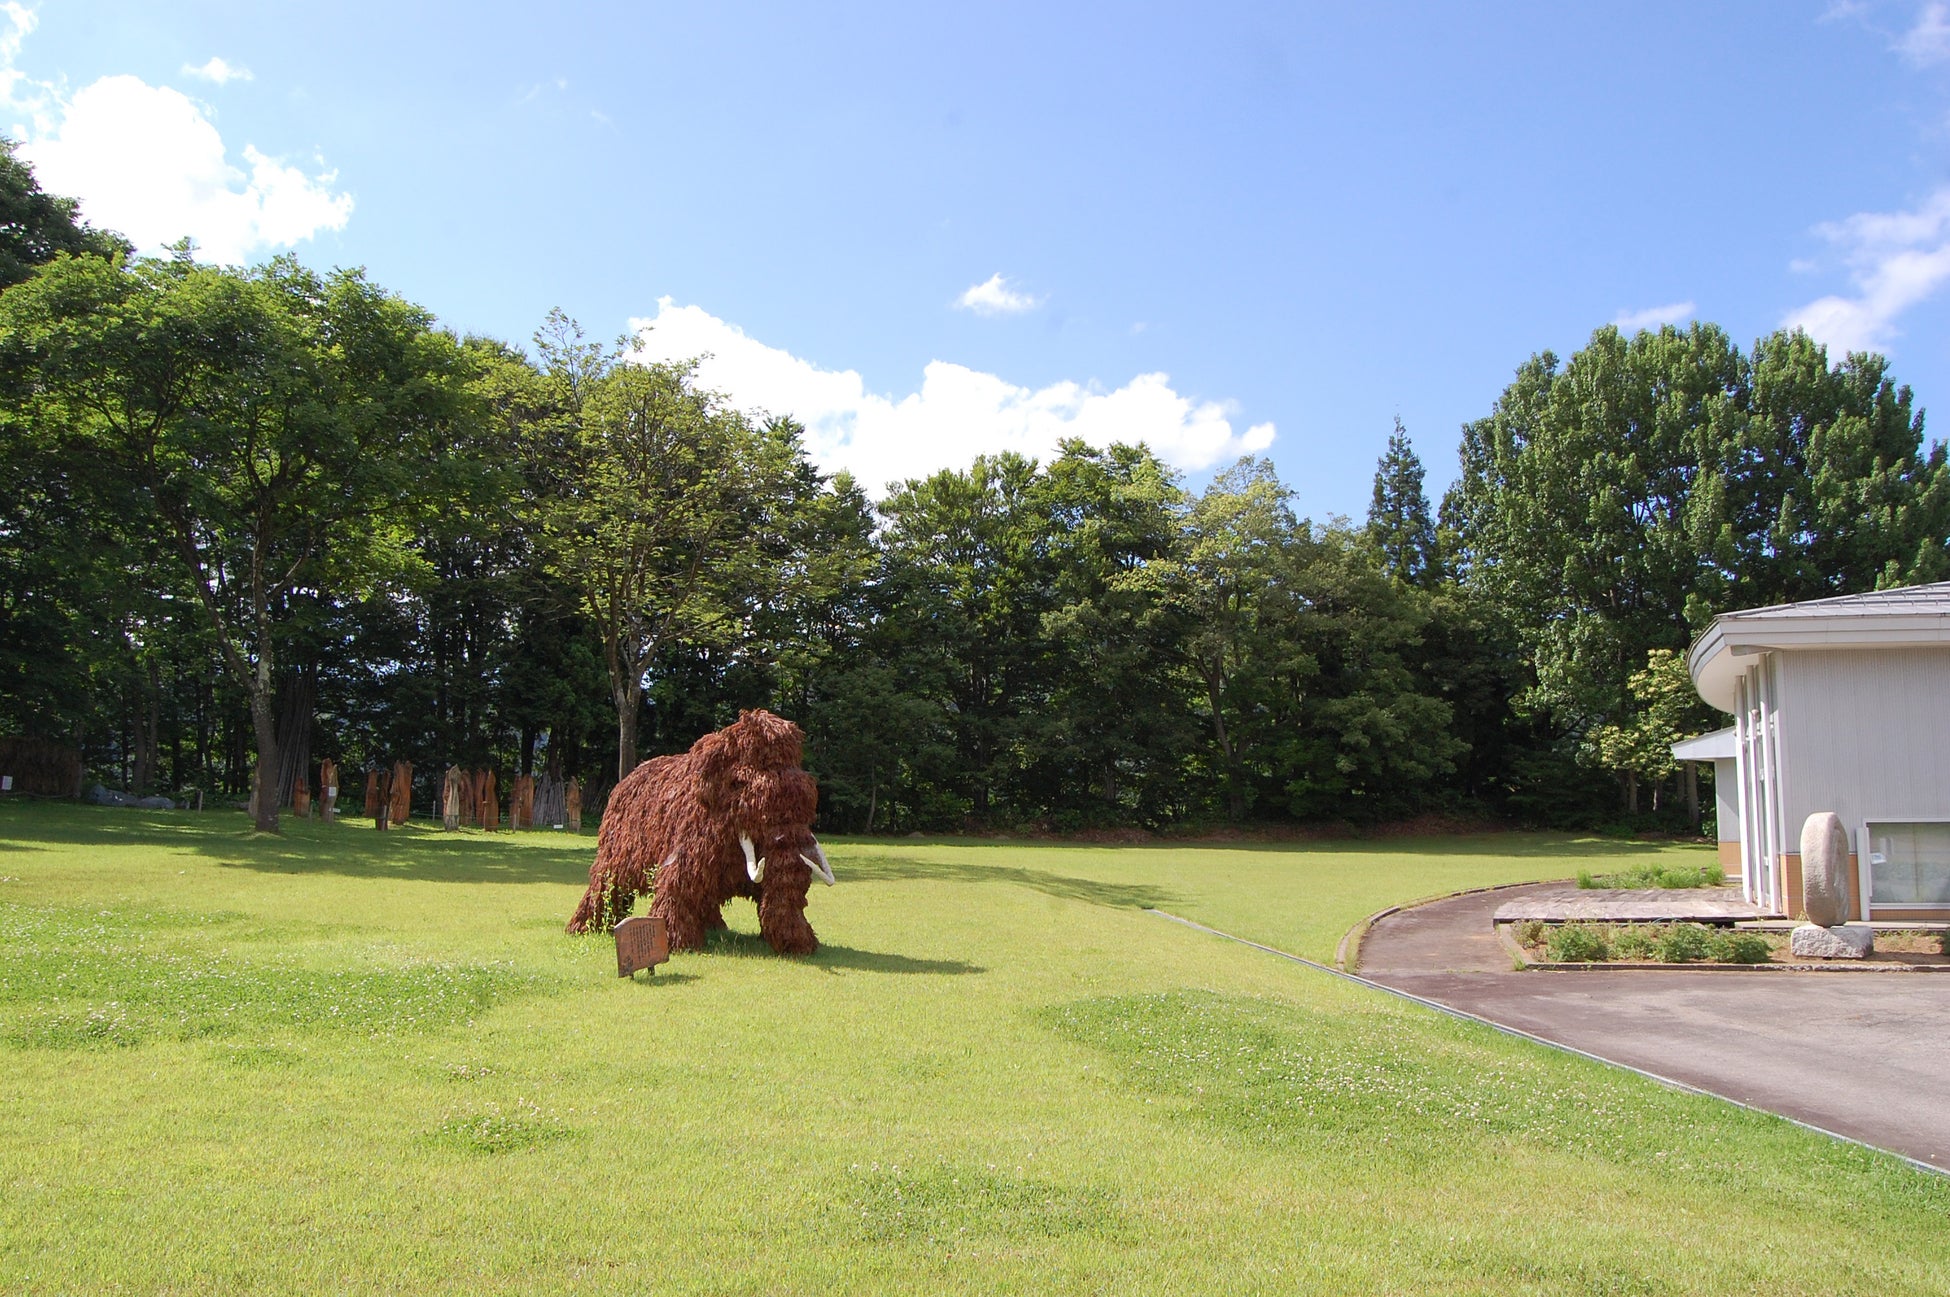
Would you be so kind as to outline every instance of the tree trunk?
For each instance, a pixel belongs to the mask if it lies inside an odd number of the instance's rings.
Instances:
[[[1639,790],[1636,772],[1626,771],[1625,778],[1626,809],[1628,814],[1636,815],[1639,810]]]
[[[253,801],[256,829],[273,833],[279,832],[279,809],[282,799],[277,784],[280,767],[276,728],[275,703],[268,655],[262,656],[250,683],[250,707],[257,754],[254,772]]]
[[[624,687],[616,691],[618,714],[617,776],[619,781],[630,773],[638,763],[637,750],[637,739],[641,694],[641,689]]]
[[[1684,790],[1689,824],[1696,829],[1700,826],[1698,778],[1698,766],[1696,762],[1687,761],[1684,765]]]

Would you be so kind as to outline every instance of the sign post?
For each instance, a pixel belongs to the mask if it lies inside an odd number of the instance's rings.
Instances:
[[[663,918],[647,916],[633,916],[618,923],[614,929],[619,977],[631,977],[638,969],[648,969],[654,977],[654,966],[669,959],[669,945]]]

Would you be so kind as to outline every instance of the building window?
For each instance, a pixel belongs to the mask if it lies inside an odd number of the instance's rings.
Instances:
[[[1870,823],[1866,826],[1870,847],[1871,904],[1881,906],[1950,907],[1950,822]]]

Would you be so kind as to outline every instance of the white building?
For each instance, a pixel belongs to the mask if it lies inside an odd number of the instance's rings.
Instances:
[[[1747,899],[1792,918],[1801,912],[1799,834],[1808,814],[1834,810],[1851,833],[1851,917],[1875,920],[1950,920],[1950,582],[1732,612],[1716,618],[1689,649],[1687,666],[1703,700],[1734,717],[1731,728],[1674,745],[1676,758],[1714,761],[1723,863],[1737,866]]]

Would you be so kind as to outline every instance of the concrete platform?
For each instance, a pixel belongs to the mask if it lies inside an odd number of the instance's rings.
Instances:
[[[1688,921],[1721,924],[1760,919],[1768,912],[1743,900],[1735,889],[1579,889],[1573,884],[1547,884],[1495,906],[1494,923],[1527,921],[1566,922],[1583,921],[1635,923]]]
[[[1378,920],[1360,947],[1358,975],[1559,1043],[1873,1144],[1950,1172],[1950,977],[1778,975],[1756,977],[1685,971],[1582,972],[1575,975],[1512,972],[1509,955],[1495,935],[1493,917],[1503,906],[1577,892],[1575,886],[1550,884],[1438,901]]]

